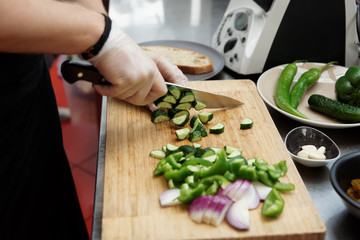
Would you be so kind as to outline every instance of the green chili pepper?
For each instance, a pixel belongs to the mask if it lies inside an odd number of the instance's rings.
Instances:
[[[218,154],[218,158],[212,166],[207,168],[202,168],[200,172],[200,177],[207,177],[213,175],[220,174],[220,175],[224,174],[227,170],[227,167],[226,154],[224,149],[221,149]]]
[[[295,190],[295,185],[291,183],[283,183],[278,181],[278,182],[275,183],[274,188],[280,191],[290,191]]]
[[[178,200],[184,203],[189,203],[195,199],[196,198],[204,194],[205,192],[205,185],[201,184],[198,184],[196,187],[192,188],[186,183],[185,183],[181,185],[180,190],[180,195],[178,198]]]
[[[304,60],[299,60],[287,65],[282,72],[279,78],[276,86],[275,95],[275,101],[277,106],[281,109],[293,115],[303,118],[308,119],[306,116],[290,105],[290,87],[293,80],[297,71],[297,68],[296,63]]]
[[[337,63],[338,62],[334,61],[328,63],[320,68],[320,69],[316,68],[312,68],[302,74],[292,88],[290,94],[289,98],[291,107],[292,107],[296,109],[297,108],[299,104],[301,99],[307,90],[309,88],[320,78],[321,74],[329,65]]]
[[[352,66],[346,71],[345,76],[340,77],[336,82],[335,85],[335,89],[337,100],[343,103],[344,103],[358,107],[360,107],[360,66]]]
[[[267,196],[262,207],[261,211],[262,215],[266,216],[267,217],[275,217],[279,215],[283,210],[285,202],[283,198],[282,198],[280,194],[276,189],[272,189],[268,195]]]

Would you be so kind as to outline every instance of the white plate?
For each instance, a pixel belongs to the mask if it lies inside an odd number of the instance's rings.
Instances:
[[[348,123],[342,122],[314,111],[309,108],[307,101],[312,94],[320,94],[333,99],[336,99],[335,90],[335,81],[346,72],[347,68],[342,66],[334,65],[329,66],[321,75],[320,79],[310,88],[307,91],[303,97],[298,107],[299,111],[306,115],[310,119],[304,119],[288,113],[278,108],[275,102],[274,97],[275,90],[278,79],[282,71],[286,67],[287,63],[270,69],[264,72],[259,78],[257,82],[257,89],[263,100],[271,107],[286,116],[296,121],[312,126],[317,127],[337,129],[356,127],[360,126],[360,123]],[[297,81],[301,74],[309,69],[314,67],[318,68],[325,63],[319,63],[307,62],[305,63],[297,63],[298,69],[293,84]]]

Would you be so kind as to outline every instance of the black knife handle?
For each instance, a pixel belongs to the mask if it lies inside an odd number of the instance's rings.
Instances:
[[[81,62],[79,61],[67,60],[62,63],[61,68],[61,72],[63,77],[68,83],[72,84],[80,80],[82,80],[90,82],[96,84],[107,85],[111,84],[109,82],[105,80],[103,76],[100,73],[93,65],[86,63]]]

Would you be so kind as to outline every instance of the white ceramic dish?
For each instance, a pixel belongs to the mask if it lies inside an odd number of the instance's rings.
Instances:
[[[271,107],[277,111],[290,118],[301,123],[312,126],[317,127],[337,129],[355,127],[359,127],[360,123],[345,123],[311,110],[308,105],[307,100],[313,94],[317,93],[336,100],[335,89],[335,81],[346,72],[347,68],[342,66],[334,65],[329,66],[322,74],[318,82],[308,89],[298,107],[298,110],[306,115],[310,119],[305,119],[295,116],[284,111],[277,107],[274,98],[275,88],[280,74],[287,64],[285,64],[270,69],[264,72],[258,79],[257,84],[258,91],[263,100]],[[301,74],[311,68],[316,67],[318,68],[325,63],[319,63],[307,62],[305,63],[297,63],[298,69],[293,84],[297,81]]]
[[[293,160],[305,166],[312,167],[320,167],[336,161],[340,157],[341,153],[340,149],[337,145],[332,139],[322,132],[314,128],[306,126],[300,126],[290,131],[286,136],[284,141],[287,149]],[[297,156],[297,154],[301,149],[302,145],[313,145],[318,148],[322,146],[326,147],[326,154],[325,152],[326,159],[324,160],[308,159]]]

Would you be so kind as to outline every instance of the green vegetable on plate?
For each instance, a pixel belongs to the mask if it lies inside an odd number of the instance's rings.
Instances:
[[[360,107],[360,66],[352,66],[346,71],[345,75],[341,77],[336,81],[335,85],[335,89],[337,100],[343,103],[349,104],[358,107]]]

